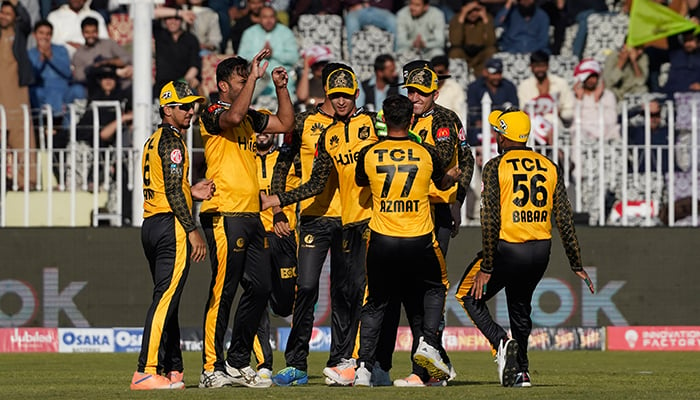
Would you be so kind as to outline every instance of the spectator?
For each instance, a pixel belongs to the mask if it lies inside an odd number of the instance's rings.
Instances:
[[[653,100],[649,102],[650,132],[650,143],[651,147],[650,168],[651,171],[657,171],[657,162],[661,161],[661,171],[664,173],[668,172],[668,150],[666,147],[668,144],[668,127],[663,124],[662,116],[661,112],[662,108],[658,100]],[[641,172],[645,172],[645,154],[644,150],[641,146],[645,144],[645,125],[630,127],[629,138],[629,145],[638,146],[641,148],[634,149],[637,153],[638,165],[637,171]],[[644,110],[642,109],[640,114],[644,115]],[[661,160],[658,159],[660,155]]]
[[[605,218],[606,210],[601,208],[600,200],[601,196],[614,197],[614,191],[618,183],[616,176],[606,177],[602,194],[600,189],[601,172],[599,161],[603,157],[604,170],[610,171],[613,166],[614,159],[622,156],[616,152],[616,146],[620,138],[620,130],[617,120],[617,103],[614,94],[605,88],[603,81],[600,77],[602,70],[600,65],[595,59],[583,59],[574,70],[575,83],[573,89],[575,96],[574,108],[575,112],[574,119],[575,128],[572,133],[574,146],[572,159],[576,173],[581,176],[581,187],[575,187],[581,194],[582,207],[589,212],[589,224],[596,225],[600,222],[600,218]],[[605,142],[614,144],[602,154],[599,154],[597,143],[602,136]]]
[[[28,86],[34,83],[34,77],[27,51],[27,38],[31,30],[30,18],[24,7],[15,0],[3,0],[0,6],[0,71],[3,71],[3,82],[0,86],[0,102],[4,107],[8,117],[7,126],[8,131],[7,138],[8,148],[17,149],[25,148],[22,112],[21,105],[30,103]],[[30,187],[34,187],[36,180],[34,153],[30,153]],[[20,152],[18,159],[19,170],[17,176],[23,177],[24,155]],[[34,135],[30,134],[28,146],[31,150],[36,147]],[[22,179],[18,186],[23,189],[25,183]]]
[[[227,52],[227,48],[230,37],[231,26],[232,24],[232,19],[230,15],[235,8],[234,4],[238,2],[231,0],[207,0],[208,7],[212,9],[217,14],[218,18],[219,31],[222,37],[222,39],[219,45],[218,52],[224,54]]]
[[[668,38],[669,49],[670,71],[669,69],[668,80],[664,88],[665,92],[671,96],[676,92],[691,92],[700,91],[700,49],[698,37],[693,31],[690,31]]]
[[[577,32],[572,45],[573,54],[581,58],[583,54],[586,42],[587,32],[587,19],[591,14],[604,12],[608,12],[608,8],[605,0],[579,0],[573,1],[565,1],[566,11],[566,20],[569,24],[574,23],[578,24]]]
[[[323,102],[325,98],[325,90],[322,75],[323,68],[333,59],[333,54],[328,46],[314,45],[302,52],[302,56],[304,61],[304,67],[302,71],[299,75],[296,90],[297,101],[309,107]]]
[[[535,4],[535,0],[513,0],[508,0],[503,8],[496,16],[496,27],[503,27],[503,32],[500,37],[499,44],[501,51],[512,53],[530,53],[539,50],[543,50],[549,53],[549,18],[545,12]]]
[[[98,37],[105,39],[109,38],[104,18],[96,11],[90,9],[86,0],[68,0],[68,3],[63,5],[49,14],[47,19],[54,26],[53,43],[66,46],[67,49],[72,57],[77,49],[85,44],[81,29],[81,22],[87,17],[94,17],[98,22]]]
[[[469,67],[472,69],[475,76],[481,76],[484,64],[491,56],[497,52],[496,41],[493,18],[487,12],[485,7],[477,0],[467,0],[461,9],[459,14],[455,15],[450,22],[449,27],[449,41],[451,46],[448,53],[450,58],[461,58],[465,59]]]
[[[80,86],[72,83],[72,77],[70,59],[67,50],[63,46],[51,44],[51,38],[54,27],[46,20],[41,20],[35,25],[34,34],[37,46],[29,50],[29,58],[33,68],[35,82],[30,88],[30,96],[32,108],[37,109],[46,104],[51,105],[54,127],[61,127],[66,110],[66,104],[71,103],[76,99],[85,97],[84,89]],[[54,139],[54,146],[61,148],[67,144],[67,138],[62,130]]]
[[[19,2],[27,11],[30,17],[31,26],[33,26],[41,19],[42,19],[39,1],[37,0],[19,0]]]
[[[429,0],[410,0],[407,5],[398,11],[396,19],[397,25],[396,47],[398,52],[413,52],[420,58],[431,58],[439,55],[443,55],[445,51],[445,25],[444,14],[440,9],[431,6]]]
[[[399,81],[394,58],[388,54],[381,54],[375,58],[374,65],[374,76],[369,79],[362,82],[360,93],[357,100],[358,106],[363,106],[371,111],[379,111],[381,105],[386,97],[393,94],[399,94],[399,88],[395,84]]]
[[[603,76],[606,86],[615,94],[617,102],[620,103],[626,94],[639,94],[648,92],[647,82],[649,71],[649,59],[642,46],[634,47],[624,44],[620,50],[613,52],[607,57],[603,71]]]
[[[467,96],[469,119],[470,124],[468,131],[470,145],[477,144],[482,126],[481,103],[483,95],[488,93],[492,103],[492,109],[504,109],[512,106],[519,107],[519,101],[517,95],[517,89],[513,83],[502,76],[503,68],[502,60],[496,58],[492,58],[487,61],[483,72],[483,76],[468,85]]]
[[[205,0],[189,0],[189,4],[196,17],[192,28],[192,32],[197,38],[200,44],[200,56],[204,56],[211,53],[218,53],[222,40],[222,34],[219,26],[219,22],[217,13],[205,5]]]
[[[397,36],[397,19],[394,13],[394,0],[343,0],[346,12],[344,20],[347,36],[347,40],[349,53],[352,53],[352,37],[354,33],[360,31],[364,26],[371,25],[391,33],[395,39]]]
[[[201,59],[199,55],[199,43],[196,37],[190,33],[183,30],[182,19],[178,16],[164,18],[165,29],[160,23],[154,23],[153,33],[155,41],[155,85],[153,89],[154,96],[158,95],[163,85],[168,82],[184,79],[190,87],[197,89],[201,80],[200,76],[201,68]]]
[[[436,99],[435,103],[455,112],[460,119],[463,126],[466,126],[467,116],[466,90],[455,80],[450,77],[449,66],[449,59],[443,55],[432,58],[430,62],[435,72],[438,76],[438,89],[439,95]]]
[[[600,79],[601,69],[600,63],[593,59],[583,59],[574,70],[575,83],[573,89],[575,96],[575,107],[581,107],[580,113],[582,132],[582,140],[597,139],[601,134],[608,140],[620,139],[620,131],[617,122],[617,103],[614,94],[606,88],[604,82]],[[604,129],[601,133],[598,115],[603,112]]]
[[[298,0],[293,3],[290,12],[290,27],[296,26],[300,16],[306,14],[322,15],[329,14],[333,14],[340,15],[342,10],[342,2],[335,0],[320,0],[316,1],[312,0]]]
[[[275,10],[270,6],[264,5],[260,12],[260,23],[252,26],[243,33],[239,55],[246,59],[252,59],[263,48],[271,50],[267,60],[270,64],[256,89],[256,96],[261,94],[270,95],[275,94],[275,87],[269,71],[281,66],[288,71],[293,72],[296,64],[299,59],[299,55],[296,38],[291,30],[277,21]],[[288,87],[290,93],[295,93],[296,80],[294,74],[290,72]]]
[[[77,49],[72,60],[73,71],[75,80],[87,87],[89,94],[96,88],[88,87],[87,83],[91,81],[96,83],[96,80],[91,80],[89,75],[94,71],[103,67],[111,67],[116,69],[117,75],[123,79],[130,80],[133,74],[133,68],[131,65],[131,57],[129,53],[123,49],[120,45],[110,38],[98,38],[98,20],[92,17],[86,17],[81,23],[81,29],[85,44]]]
[[[532,72],[532,76],[522,81],[518,86],[518,98],[523,105],[523,109],[529,114],[532,122],[532,134],[537,144],[552,144],[554,126],[558,123],[558,132],[562,132],[564,125],[569,125],[573,116],[574,96],[568,82],[563,78],[548,72],[549,56],[546,52],[540,50],[532,53],[530,57],[530,68]],[[557,113],[555,114],[555,104]]]
[[[248,0],[246,3],[246,7],[235,12],[236,18],[231,18],[235,20],[232,27],[230,30],[230,38],[234,54],[238,53],[243,33],[250,27],[261,22],[260,13],[264,5],[263,0]]]

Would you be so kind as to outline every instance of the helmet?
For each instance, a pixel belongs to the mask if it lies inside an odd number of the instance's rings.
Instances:
[[[509,139],[516,142],[527,142],[531,127],[530,118],[526,113],[518,109],[510,109],[505,111],[495,110],[491,112],[488,119],[489,123],[495,131]]]

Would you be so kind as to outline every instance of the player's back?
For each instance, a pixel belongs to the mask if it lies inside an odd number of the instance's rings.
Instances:
[[[434,231],[429,202],[429,189],[433,172],[433,161],[430,154],[425,147],[406,138],[388,138],[371,146],[364,154],[364,170],[369,180],[372,196],[372,216],[369,226],[372,230],[384,235],[398,237],[418,237]]]

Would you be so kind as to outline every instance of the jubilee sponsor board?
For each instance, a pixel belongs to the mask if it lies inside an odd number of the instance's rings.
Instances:
[[[0,353],[16,353],[39,352],[58,352],[58,334],[56,328],[0,328]]]
[[[58,351],[72,353],[81,352],[111,353],[115,351],[115,337],[113,329],[91,328],[58,328],[58,334],[59,342]]]
[[[700,326],[631,326],[627,327],[607,327],[607,349],[612,350],[635,351],[700,351]]]

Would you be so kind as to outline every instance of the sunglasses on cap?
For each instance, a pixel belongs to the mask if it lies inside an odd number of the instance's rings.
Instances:
[[[179,104],[181,103],[172,103],[167,105],[169,107],[176,107],[182,111],[187,112],[193,109],[195,103]]]

